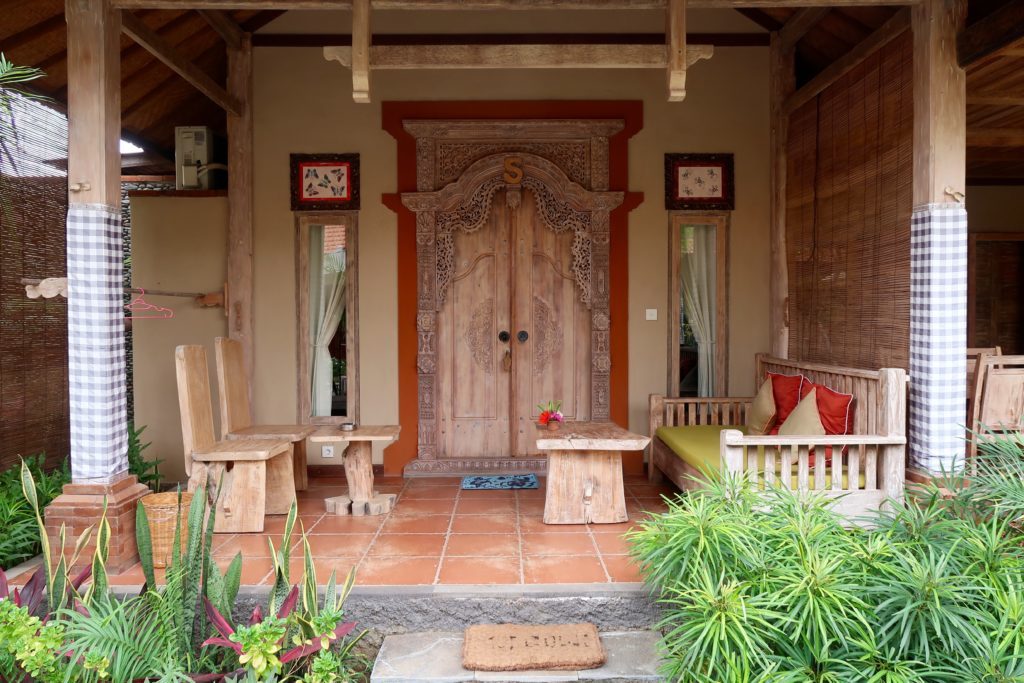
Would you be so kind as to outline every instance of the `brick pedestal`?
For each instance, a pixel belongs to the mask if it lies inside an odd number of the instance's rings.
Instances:
[[[135,531],[136,508],[140,498],[150,493],[149,488],[139,482],[134,475],[126,475],[109,484],[67,484],[60,495],[45,509],[44,520],[52,553],[59,553],[59,531],[62,524],[67,526],[66,554],[72,554],[77,537],[88,527],[98,525],[103,513],[104,499],[107,506],[107,518],[111,531],[107,569],[110,574],[121,573],[139,561]],[[95,549],[95,529],[92,538],[80,557],[76,567],[83,567],[90,563]]]

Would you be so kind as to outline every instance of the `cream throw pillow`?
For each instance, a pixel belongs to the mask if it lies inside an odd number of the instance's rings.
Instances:
[[[825,435],[826,432],[822,424],[817,404],[816,389],[813,389],[801,400],[779,429],[779,436],[804,436]]]
[[[763,435],[768,433],[775,421],[777,413],[774,397],[772,382],[770,378],[762,384],[749,409],[747,421],[747,434],[752,435]]]

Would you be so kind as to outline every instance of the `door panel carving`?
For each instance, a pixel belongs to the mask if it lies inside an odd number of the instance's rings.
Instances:
[[[446,130],[442,122],[406,123],[417,138],[419,192],[402,194],[403,203],[417,214],[417,255],[420,410],[418,458],[406,470],[436,472],[539,470],[545,463],[534,455],[533,439],[538,402],[559,399],[569,419],[607,419],[610,355],[608,345],[608,215],[622,200],[622,192],[592,191],[575,181],[558,162],[533,153],[555,143],[554,133],[563,128],[578,136],[589,124],[587,181],[607,188],[607,138],[622,122],[517,122],[505,141],[492,134],[510,122],[464,122]],[[468,134],[483,139],[475,152],[471,142],[460,141],[460,155],[473,159],[452,182],[431,192],[437,177],[437,152],[445,141],[428,137]],[[507,178],[507,159],[514,155],[523,175]],[[580,157],[573,157],[573,176],[581,177]],[[510,331],[508,342],[499,339],[499,331]],[[530,134],[542,136],[528,145]],[[446,174],[455,166],[447,159]]]

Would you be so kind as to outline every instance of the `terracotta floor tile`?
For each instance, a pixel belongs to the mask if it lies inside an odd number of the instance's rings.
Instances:
[[[618,534],[594,534],[594,538],[599,550],[602,555],[627,555],[630,551],[630,545],[622,535]]]
[[[522,533],[523,555],[579,555],[596,554],[593,542],[589,534],[581,533],[576,534],[556,533]]]
[[[415,557],[403,558],[379,557],[366,559],[357,567],[356,582],[360,585],[413,585],[432,584],[436,575],[440,557]]]
[[[642,582],[643,578],[640,573],[639,569],[631,557],[623,555],[603,555],[602,558],[608,573],[614,582]]]
[[[591,532],[595,534],[623,534],[638,527],[638,522],[631,517],[630,521],[620,523],[604,524],[594,524],[588,525]]]
[[[332,571],[336,571],[336,584],[342,584],[345,580],[349,571],[358,565],[360,557],[333,557],[329,558],[315,557],[313,561],[317,584],[322,586],[327,584]],[[290,564],[289,577],[291,584],[300,584],[304,581],[305,573],[304,557],[300,554],[292,556]]]
[[[426,515],[421,517],[407,516],[391,516],[383,524],[382,533],[447,533],[451,520],[451,515]]]
[[[432,500],[420,500],[398,501],[394,509],[391,514],[394,516],[419,516],[437,514],[451,514],[455,504],[454,499],[442,500]]]
[[[496,534],[515,533],[517,524],[515,516],[507,514],[497,515],[461,515],[455,514],[451,530],[453,534],[474,533],[492,533]]]
[[[297,497],[299,501],[308,500],[322,500],[328,497],[332,497],[340,495],[346,495],[348,491],[348,485],[338,485],[336,486],[326,486],[309,489],[305,491],[297,492]]]
[[[518,534],[512,533],[501,534],[491,533],[486,534],[454,534],[449,537],[445,552],[446,557],[451,556],[506,557],[520,555]]]
[[[323,514],[327,511],[324,500],[327,496],[320,496],[313,498],[305,498],[297,501],[297,510],[300,515]]]
[[[495,499],[476,499],[472,500],[464,499],[460,499],[456,507],[456,513],[460,515],[471,514],[499,514],[503,513],[512,514],[516,513],[516,503],[514,498],[505,499],[497,498]]]
[[[339,533],[372,533],[378,531],[384,520],[384,516],[363,516],[359,517],[334,515],[326,515],[311,529],[311,535]]]
[[[424,477],[420,478],[415,478],[406,480],[406,489],[425,487],[437,487],[441,486],[456,489],[460,487],[462,479],[459,477],[452,478],[446,477]]]
[[[520,584],[520,558],[450,557],[446,556],[442,562],[438,583],[447,584]]]
[[[607,577],[598,558],[592,554],[587,556],[524,556],[523,561],[525,583],[607,583]]]
[[[520,514],[525,515],[542,516],[544,511],[545,505],[543,499],[538,499],[534,500],[518,500],[518,510]]]
[[[249,557],[243,556],[241,580],[241,585],[259,585],[264,578],[271,572],[273,566],[269,557]],[[215,558],[216,561],[222,572],[227,570],[232,558]]]
[[[314,557],[358,557],[363,555],[373,541],[375,534],[316,534],[308,537],[311,552]],[[294,554],[302,554],[301,546]]]
[[[461,490],[460,497],[461,500],[515,500],[516,496],[516,492],[512,490]]]
[[[398,504],[409,501],[416,500],[454,500],[458,490],[446,487],[421,487],[412,489],[404,489],[399,498]]]
[[[541,514],[521,514],[519,518],[520,528],[523,533],[585,533],[587,530],[587,525],[559,524],[545,524]]]
[[[369,555],[378,558],[421,557],[440,556],[444,545],[445,534],[387,534],[381,533],[370,548]]]
[[[276,550],[281,548],[282,537],[278,534],[237,534],[212,549],[215,557],[232,557],[240,551],[245,558],[254,557],[270,557],[271,553],[268,539],[272,541]],[[295,533],[292,540],[292,548],[298,542],[299,538]]]

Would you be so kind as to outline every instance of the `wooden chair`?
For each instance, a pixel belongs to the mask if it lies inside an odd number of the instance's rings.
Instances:
[[[1001,347],[974,348],[968,348],[966,357],[967,365],[967,411],[968,421],[973,420],[974,400],[977,387],[977,372],[978,360],[981,355],[996,356],[1002,355]],[[967,426],[972,429],[972,423]]]
[[[229,338],[216,337],[215,344],[220,405],[221,430],[223,439],[272,439],[289,441],[293,447],[295,489],[300,491],[308,488],[306,440],[316,429],[314,425],[252,425],[250,397],[250,389],[245,368],[242,344]]]
[[[218,441],[215,436],[206,351],[201,345],[186,345],[176,347],[175,358],[186,472],[189,476],[189,490],[193,491],[202,485],[213,491],[220,485],[215,532],[263,532],[265,514],[287,514],[295,498],[291,443],[285,439],[264,440],[246,439]]]
[[[1022,423],[1024,416],[1024,355],[990,355],[983,353],[978,356],[970,428],[976,432],[983,428],[996,432],[1019,432],[1024,431]],[[972,463],[971,472],[977,471],[974,465],[978,450],[976,439],[971,438],[968,452]]]

